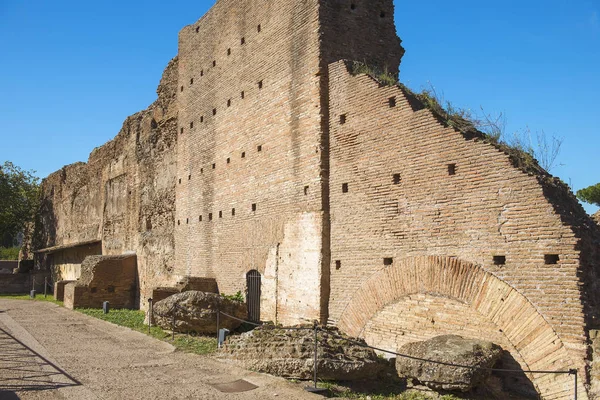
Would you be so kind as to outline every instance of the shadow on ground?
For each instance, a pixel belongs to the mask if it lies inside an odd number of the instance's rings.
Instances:
[[[4,329],[0,328],[0,399],[20,399],[15,392],[59,389],[64,387],[79,386],[81,383],[51,362],[17,339]]]

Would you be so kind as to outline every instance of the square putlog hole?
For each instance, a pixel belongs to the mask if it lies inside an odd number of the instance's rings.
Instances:
[[[544,256],[545,264],[549,265],[558,264],[560,258],[558,254],[547,254],[545,255]]]
[[[341,269],[341,260],[336,260],[335,263],[335,269],[337,270]]]
[[[506,256],[502,255],[495,255],[497,256],[493,256],[493,264],[496,265],[505,265],[506,263]]]
[[[339,119],[339,123],[341,124],[345,124],[347,120],[347,115],[345,114],[341,114],[343,115],[340,115]]]
[[[447,165],[448,171],[448,175],[452,176],[455,175],[456,175],[456,164],[449,164]]]
[[[257,204],[255,203],[254,202],[251,206],[251,209],[254,213],[257,209]]]
[[[396,97],[390,97],[388,100],[389,107],[391,108],[396,107]]]
[[[400,174],[394,174],[393,177],[393,184],[395,184],[396,185],[401,183],[401,178]]]
[[[342,193],[348,193],[349,188],[348,183],[343,183],[342,186]]]
[[[393,258],[389,257],[383,259],[383,263],[385,266],[389,266],[393,264]]]

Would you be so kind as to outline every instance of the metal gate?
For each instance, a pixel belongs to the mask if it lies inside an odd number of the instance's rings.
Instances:
[[[260,322],[260,308],[261,286],[261,274],[256,270],[250,270],[246,275],[246,299],[248,314],[248,320],[255,322]]]

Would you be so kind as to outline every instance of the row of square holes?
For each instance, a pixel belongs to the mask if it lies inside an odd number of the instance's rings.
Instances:
[[[262,152],[262,145],[258,145],[257,148],[257,152]],[[241,159],[246,158],[246,152],[242,152],[241,155]],[[230,164],[231,163],[231,159],[230,157],[226,159],[226,164]],[[216,163],[212,163],[212,169],[215,170],[216,168]],[[203,174],[204,170],[204,168],[201,168],[200,171],[201,174]],[[183,179],[179,178],[179,182],[177,183],[181,184]],[[191,180],[191,175],[192,174],[188,175],[188,180]]]
[[[544,263],[547,265],[557,265],[560,260],[560,256],[557,254],[545,254],[544,257]],[[497,256],[493,256],[493,264],[496,265],[506,265],[506,256],[502,255],[495,255]]]
[[[257,203],[252,203],[251,208],[252,212],[256,212],[257,210]],[[309,191],[309,186],[304,186],[304,195],[308,195]],[[213,214],[209,212],[208,217],[208,221],[212,221],[213,219]],[[236,209],[232,208],[231,213],[232,217],[236,215]],[[223,212],[219,210],[219,218],[223,218]],[[199,222],[203,221],[203,215],[199,216]],[[186,219],[186,224],[189,224],[189,218]],[[178,220],[178,225],[180,225],[182,220]],[[181,180],[180,178],[180,182],[181,184]]]
[[[262,80],[257,83],[257,85],[259,90],[261,90],[264,86],[263,80]],[[231,98],[227,100],[227,108],[231,107],[232,103],[232,99]],[[245,95],[246,97],[245,91],[241,91],[240,96],[241,99],[245,99]],[[212,113],[213,116],[216,116],[217,112],[217,108],[213,108]],[[191,121],[189,125],[189,129],[193,129],[194,125],[194,121]],[[180,127],[180,134],[184,134],[184,127]],[[200,118],[200,123],[203,123],[205,119],[203,115]]]
[[[545,265],[553,265],[557,264],[560,259],[559,254],[546,254],[544,257]],[[506,265],[506,256],[493,256],[493,261],[494,265]],[[383,265],[388,266],[393,265],[393,258],[389,257],[390,258],[383,258]],[[336,270],[339,270],[341,267],[341,260],[336,260],[335,263]]]
[[[397,103],[396,98],[395,96],[388,98],[388,104],[390,108],[392,108],[396,107]],[[346,123],[347,121],[347,114],[342,114],[340,115],[339,116],[339,124],[342,125]]]
[[[245,45],[247,40],[243,36],[240,40],[240,45]],[[259,23],[259,25],[257,25],[257,31],[259,34],[262,30],[262,27]],[[231,48],[227,48],[227,56],[231,56],[232,52]],[[215,61],[217,60],[213,60],[212,63],[212,68],[216,67],[217,62]],[[194,85],[194,78],[190,78],[190,85]],[[200,75],[201,77],[204,76],[204,70],[201,70]],[[198,27],[200,26],[196,27],[196,33],[199,33],[200,27]],[[181,86],[180,91],[183,92],[185,86]]]
[[[241,37],[240,41],[240,45],[245,45],[246,41],[245,37]],[[385,18],[386,14],[384,10],[380,11],[380,16],[381,18]],[[356,4],[352,2],[350,6],[351,10],[355,10],[356,8]],[[262,27],[259,23],[259,25],[257,25],[257,31],[259,34],[262,30]],[[227,48],[227,56],[231,56],[232,52],[231,48]],[[190,85],[194,84],[194,80],[192,77],[190,80]],[[213,60],[212,65],[214,67],[216,67],[216,60]],[[196,27],[196,33],[199,33],[200,27],[198,27],[200,26]],[[200,76],[204,76],[204,70],[201,70]],[[181,86],[181,91],[183,91],[185,86]]]
[[[256,213],[257,209],[257,205],[258,204],[254,203],[251,206],[251,211]],[[231,212],[231,216],[236,216],[236,209],[232,207]],[[213,219],[213,213],[209,213],[208,216],[208,221],[212,221]],[[223,211],[219,211],[218,216],[220,219],[223,218]],[[198,219],[199,223],[203,221],[203,217],[201,214]],[[176,224],[181,225],[181,220],[178,220]],[[186,218],[186,224],[189,224],[189,218]]]
[[[456,174],[456,164],[448,164],[447,166],[448,170],[448,174],[451,176]],[[401,175],[399,174],[393,174],[392,177],[392,184],[397,185],[401,183]],[[348,193],[349,189],[349,184],[347,183],[342,183],[342,193]]]

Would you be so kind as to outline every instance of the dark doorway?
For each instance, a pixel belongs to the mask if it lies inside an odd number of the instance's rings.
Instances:
[[[250,270],[246,275],[246,300],[248,312],[248,320],[255,322],[260,322],[260,308],[261,286],[261,274],[256,270]]]

